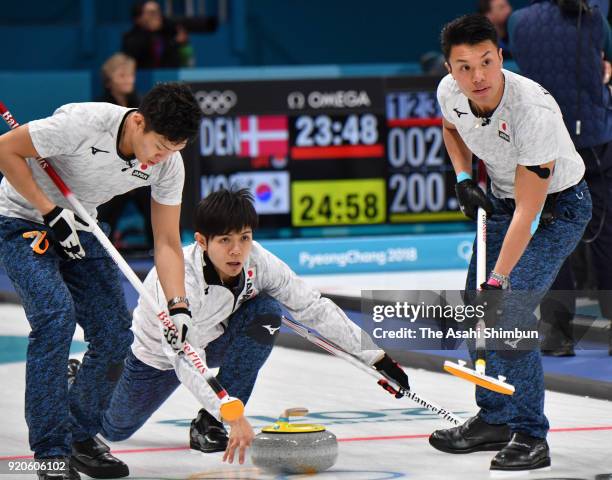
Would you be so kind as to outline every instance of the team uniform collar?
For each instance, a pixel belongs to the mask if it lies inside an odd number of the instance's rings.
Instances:
[[[204,252],[198,244],[197,248],[201,250],[202,265],[205,288],[206,290],[210,286],[216,285],[217,286],[222,286],[230,290],[236,298],[241,293],[244,288],[246,275],[245,272],[246,265],[244,265],[240,274],[238,282],[235,286],[230,286],[224,284],[205,251]]]
[[[125,127],[125,123],[127,119],[130,114],[137,111],[137,109],[129,109],[124,115],[118,128],[116,138],[116,150],[117,154],[123,161],[127,163],[131,166],[131,162],[137,159],[135,155],[128,157],[122,154],[119,147],[123,132]]]

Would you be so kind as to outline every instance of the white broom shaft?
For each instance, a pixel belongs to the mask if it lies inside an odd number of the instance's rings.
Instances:
[[[152,311],[157,312],[157,316],[162,323],[169,328],[175,329],[174,323],[169,318],[166,312],[160,309],[159,305],[145,288],[142,282],[106,236],[97,223],[89,214],[65,183],[58,184],[56,180],[60,178],[50,164],[45,159],[38,159],[39,164],[50,176],[64,195],[78,216],[91,226],[93,235],[94,235],[114,261],[133,287]],[[218,383],[207,368],[205,364],[195,350],[185,341],[184,352],[196,369],[202,373],[219,398],[227,397],[227,393]]]
[[[479,207],[478,209],[477,222],[477,231],[476,254],[477,255],[476,262],[476,280],[477,288],[486,281],[486,214],[485,210]]]
[[[285,325],[307,340],[325,350],[329,353],[346,361],[374,378],[378,381],[383,380],[395,384],[394,381],[381,374],[352,355],[327,340],[317,336],[312,333],[305,327],[283,316],[282,320]],[[401,389],[404,396],[451,422],[456,425],[461,425],[463,421],[449,411],[421,397],[414,392]],[[400,390],[399,385],[395,385],[397,390]]]
[[[486,280],[486,214],[485,210],[479,207],[477,215],[476,268],[476,287],[479,291],[481,286]],[[475,367],[477,373],[484,375],[486,368],[485,357],[486,343],[484,335],[485,323],[483,319],[479,319],[476,324],[476,330],[478,334],[476,340],[475,344],[477,361]]]

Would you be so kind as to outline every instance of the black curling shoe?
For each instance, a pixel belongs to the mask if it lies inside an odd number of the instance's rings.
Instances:
[[[198,450],[205,453],[220,452],[226,450],[228,442],[228,433],[222,423],[215,418],[204,409],[200,409],[197,418],[191,422],[190,433],[190,448],[194,450]]]
[[[511,433],[507,425],[492,425],[485,422],[478,416],[474,416],[466,421],[463,425],[448,429],[434,431],[429,438],[429,443],[435,448],[446,453],[463,454],[481,451],[494,451],[499,450],[506,446],[511,438]]]
[[[73,443],[73,454],[71,458],[71,465],[79,471],[93,478],[121,478],[129,475],[129,469],[127,465],[110,453],[110,448],[97,437],[94,437],[84,441]]]
[[[545,439],[537,438],[518,432],[513,434],[511,441],[502,449],[496,455],[491,462],[490,471],[511,471],[534,470],[550,467],[551,461],[549,451],[549,447]]]

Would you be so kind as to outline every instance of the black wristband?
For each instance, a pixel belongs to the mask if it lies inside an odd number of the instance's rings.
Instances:
[[[375,369],[381,371],[381,370],[385,370],[387,368],[391,368],[397,365],[385,352],[383,358],[378,361],[373,365]]]
[[[171,308],[169,311],[170,315],[183,314],[185,314],[189,316],[190,317],[192,316],[190,311],[188,308],[182,307],[178,307],[174,308]]]
[[[51,211],[43,215],[42,216],[44,223],[47,224],[54,218],[60,214],[62,209],[61,207],[57,206],[55,206]]]

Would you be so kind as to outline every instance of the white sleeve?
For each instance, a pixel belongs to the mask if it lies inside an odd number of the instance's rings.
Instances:
[[[528,108],[520,115],[521,121],[517,123],[516,130],[514,134],[514,141],[519,153],[518,164],[525,166],[541,165],[558,159],[559,155],[560,136],[559,129],[565,129],[562,118],[560,114],[548,108],[540,106],[533,106]]]
[[[179,380],[194,396],[207,411],[216,418],[221,421],[220,407],[221,403],[216,394],[208,384],[203,376],[184,355],[178,355],[162,337],[162,348],[169,361],[170,361]],[[204,350],[196,348],[192,345],[197,352],[206,367],[206,358]]]
[[[158,327],[158,340],[160,343],[163,354],[172,366],[179,380],[194,396],[205,409],[212,415],[220,420],[220,409],[221,403],[215,393],[209,385],[204,377],[184,355],[178,355],[167,342],[163,335],[163,326],[161,322],[157,321]],[[193,284],[187,276],[185,284],[187,296],[191,299],[191,310],[195,318],[200,311],[202,307],[200,303],[199,298],[196,294],[197,290],[197,285]],[[198,354],[206,367],[206,357],[204,348],[198,346],[197,333],[197,317],[192,320],[194,324],[193,332],[188,333],[188,339],[192,347]],[[157,299],[164,298],[160,282],[156,280],[155,284]]]
[[[284,305],[296,320],[314,329],[323,336],[370,365],[381,359],[384,353],[373,341],[369,335],[347,317],[345,313],[329,299],[321,297],[320,293],[312,288],[303,280],[296,275],[286,264],[269,252],[261,248],[261,258],[264,263],[261,274],[266,276],[262,285],[264,291]]]
[[[448,120],[451,118],[447,109],[446,103],[450,95],[450,85],[452,81],[452,77],[449,73],[441,80],[438,86],[436,93],[437,100],[441,110],[443,116],[446,120],[450,122],[452,120]]]
[[[162,164],[162,168],[159,179],[156,183],[151,185],[151,194],[153,199],[157,202],[164,205],[178,205],[182,203],[182,196],[185,173],[183,161],[181,154],[177,152],[170,158]]]
[[[65,154],[72,154],[80,149],[90,136],[88,132],[92,125],[100,122],[94,115],[92,109],[82,104],[68,104],[57,109],[52,116],[29,122],[28,126],[29,132],[33,145],[40,156],[45,158]]]

